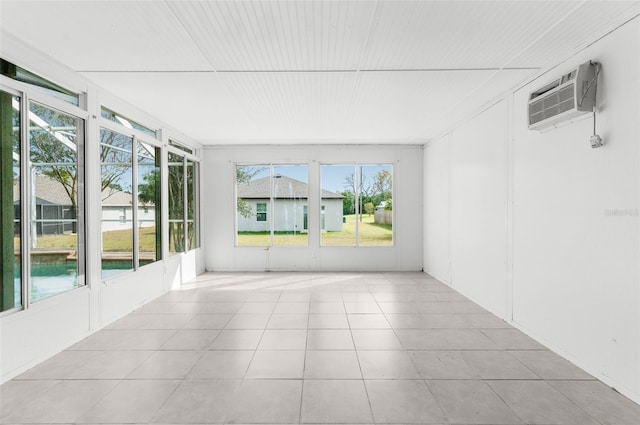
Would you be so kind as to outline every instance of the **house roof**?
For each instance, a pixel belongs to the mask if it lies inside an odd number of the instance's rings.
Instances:
[[[103,189],[101,198],[103,206],[132,206],[132,194],[108,188],[104,190]]]
[[[67,206],[71,205],[70,199],[63,185],[54,179],[42,174],[35,174],[35,182],[37,205],[60,205]],[[132,206],[132,194],[107,188],[102,193],[101,199],[103,206]],[[13,196],[16,200],[20,198],[20,188],[16,181],[13,187]]]
[[[272,177],[274,181],[275,199],[307,199],[309,190],[308,184],[286,176],[277,175]],[[245,199],[269,199],[271,192],[270,177],[259,178],[248,183],[242,183],[238,185],[237,197]],[[322,189],[322,199],[343,199],[342,195]]]
[[[57,181],[41,174],[35,174],[35,185],[36,191],[35,195],[37,199],[37,204],[52,205],[60,205],[67,206],[71,205],[70,199],[63,185]],[[16,180],[13,187],[13,196],[15,200],[20,199],[20,186]]]

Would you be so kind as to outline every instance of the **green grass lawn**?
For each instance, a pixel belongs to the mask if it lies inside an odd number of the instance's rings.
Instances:
[[[392,246],[392,226],[373,223],[373,215],[364,215],[359,225],[360,246]],[[347,215],[342,232],[327,232],[321,234],[321,244],[325,246],[355,246],[356,221],[354,215]],[[112,231],[103,233],[103,252],[131,252],[132,246],[132,229]],[[37,248],[46,249],[76,250],[76,235],[72,234],[54,235],[38,236],[37,241]],[[308,246],[308,233],[296,233],[276,232],[274,236],[274,246]],[[267,246],[271,244],[269,232],[238,232],[238,246]],[[140,252],[155,252],[155,227],[145,227],[140,229]],[[19,240],[15,237],[14,242],[15,247],[19,249]]]
[[[132,229],[124,230],[111,231],[103,233],[103,251],[108,252],[132,252],[132,246],[133,242]],[[37,237],[37,248],[46,249],[75,250],[77,243],[77,238],[75,234],[64,234],[62,235],[46,235]],[[155,227],[145,227],[140,229],[139,236],[141,252],[155,252]],[[19,239],[14,237],[14,245],[16,249],[19,248]]]
[[[123,230],[103,232],[103,251],[108,252],[130,252],[132,243],[132,229],[127,230]],[[144,227],[139,229],[140,252],[155,252],[156,247],[155,244],[155,226],[153,227]]]
[[[267,246],[271,245],[270,232],[238,232],[238,246]],[[274,246],[308,246],[308,237],[307,233],[299,233],[275,232],[274,237]]]
[[[377,224],[373,222],[373,215],[364,215],[359,225],[359,233],[360,237],[359,244],[362,246],[390,246],[393,244],[392,237],[392,225]],[[327,232],[321,234],[321,244],[325,246],[355,246],[356,222],[355,215],[348,215],[344,224],[342,232]],[[270,245],[270,237],[269,232],[238,232],[238,246],[266,246]],[[277,232],[274,236],[274,245],[299,246],[306,246],[308,243],[308,236],[306,233],[286,234],[283,232]]]

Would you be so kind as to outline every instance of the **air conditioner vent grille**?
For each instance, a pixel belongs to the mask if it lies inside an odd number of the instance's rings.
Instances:
[[[594,65],[589,62],[582,65],[550,84],[530,93],[528,109],[529,129],[541,129],[592,111],[595,101],[594,90],[589,89],[593,86],[594,74]]]

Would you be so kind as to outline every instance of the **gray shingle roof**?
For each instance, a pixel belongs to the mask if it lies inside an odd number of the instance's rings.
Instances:
[[[107,188],[102,191],[102,206],[131,206],[133,198],[132,199],[132,194]]]
[[[306,199],[308,196],[308,184],[286,176],[273,176],[274,183],[275,199]],[[238,185],[237,192],[237,197],[245,199],[266,199],[270,198],[270,177],[259,178],[248,183],[242,183]],[[343,199],[342,195],[322,189],[322,199]]]
[[[35,180],[36,196],[38,200],[37,204],[54,205],[60,205],[67,206],[71,205],[71,201],[63,185],[57,181],[42,174],[35,174]],[[20,187],[15,181],[13,188],[14,199],[19,199],[20,195]]]
[[[35,174],[35,183],[37,204],[61,205],[66,206],[71,205],[70,199],[63,185],[54,179],[42,174]],[[107,188],[102,193],[102,205],[107,206],[131,206],[132,202],[132,194]],[[16,183],[13,188],[14,199],[19,199],[20,195],[20,186]]]

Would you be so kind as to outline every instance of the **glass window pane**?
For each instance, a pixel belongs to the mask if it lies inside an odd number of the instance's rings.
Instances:
[[[169,140],[169,145],[185,152],[190,153],[188,154],[193,154],[193,149],[187,147],[182,144],[172,140]]]
[[[258,165],[256,166],[236,166],[237,199],[237,246],[267,246],[271,245],[269,208],[271,192],[270,165]]]
[[[141,131],[151,136],[156,137],[156,133],[155,131],[132,120],[124,117],[114,112],[107,108],[103,107],[101,109],[101,117],[124,126],[124,127]]]
[[[274,245],[283,246],[308,246],[308,233],[304,227],[304,207],[307,203],[309,191],[308,186],[308,167],[304,165],[282,165],[273,167],[273,183],[272,187],[274,216]]]
[[[358,242],[359,246],[393,246],[392,218],[393,170],[392,164],[381,164],[379,165],[363,165],[359,167],[360,184],[359,209],[361,213],[359,220]]]
[[[0,217],[0,248],[2,255],[0,266],[0,311],[5,311],[22,305],[21,276],[21,205],[20,192],[21,188],[20,133],[20,115],[21,103],[19,98],[4,92],[0,91],[0,202],[2,206],[2,213]]]
[[[82,131],[85,123],[80,119],[35,103],[29,103],[29,135],[31,186],[30,195],[30,221],[31,301],[36,301],[77,287],[83,283],[84,271],[82,214],[83,208],[83,177],[79,167],[83,148]]]
[[[133,171],[132,160],[133,138],[105,129],[101,129],[100,133],[101,151],[101,194],[102,266],[102,278],[108,277],[123,271],[133,269],[133,252],[132,175]]]
[[[138,186],[137,190],[138,202],[138,215],[139,243],[138,247],[139,253],[139,265],[142,266],[160,260],[162,256],[161,235],[161,185],[160,148],[152,146],[138,141]]]
[[[14,80],[28,84],[40,91],[74,105],[79,106],[79,95],[61,87],[56,84],[49,81],[20,67],[0,58],[0,74],[8,77]]]
[[[184,192],[184,164],[182,156],[170,153],[168,155],[168,191],[169,203],[168,207],[169,211],[169,253],[185,252],[185,231],[184,227],[185,223],[184,210],[185,193]]]
[[[187,223],[188,249],[191,250],[196,248],[197,235],[196,218],[196,188],[197,168],[197,164],[191,160],[187,160],[187,168],[186,172],[187,184]]]
[[[355,178],[355,167],[351,165],[321,165],[321,244],[325,246],[356,246],[356,214],[355,195],[356,191]]]

